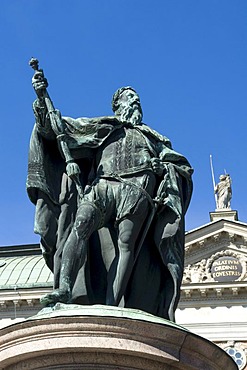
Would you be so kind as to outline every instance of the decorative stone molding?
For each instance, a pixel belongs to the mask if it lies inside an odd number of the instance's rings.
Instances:
[[[207,289],[201,288],[199,290],[202,297],[207,297]]]
[[[7,306],[6,301],[5,300],[1,300],[0,303],[0,308],[6,308]]]
[[[185,292],[186,298],[190,298],[191,296],[191,290],[189,289],[185,289],[184,292]]]
[[[217,233],[214,235],[209,236],[199,241],[191,242],[190,244],[186,244],[185,246],[185,250],[187,254],[187,255],[191,255],[196,254],[201,250],[203,249],[203,251],[211,249],[215,249],[215,247],[224,246],[228,240],[230,245],[230,239],[229,241],[228,233],[224,232],[220,232],[222,233]]]
[[[15,306],[16,307],[20,307],[21,303],[20,305],[20,300],[13,300],[13,302]]]
[[[191,231],[187,232],[185,238],[185,244],[186,252],[190,254],[196,251],[200,250],[200,245],[204,244],[203,245],[203,249],[209,245],[217,246],[221,243],[224,247],[224,244],[228,243],[235,246],[246,246],[247,242],[247,224],[242,222],[224,219],[217,220],[219,221],[209,223]]]
[[[211,238],[213,238],[213,242],[215,243],[219,242],[220,238],[220,234],[216,234]]]
[[[229,238],[231,243],[234,243],[236,241],[237,235],[234,233],[229,233]]]
[[[239,288],[237,287],[233,287],[231,288],[232,290],[233,296],[237,296],[239,291]]]
[[[215,289],[216,291],[217,297],[222,297],[223,288],[217,288]]]
[[[203,260],[193,265],[189,265],[185,267],[184,271],[183,282],[184,284],[189,283],[197,283],[202,282],[208,280],[208,277],[206,271],[206,261],[204,258]]]
[[[30,305],[32,308],[35,304],[35,300],[33,299],[27,299],[27,303],[29,307]]]
[[[201,248],[205,246],[205,240],[202,240],[198,242],[199,247]]]
[[[194,307],[202,307],[209,306],[213,307],[222,306],[227,306],[244,305],[246,304],[247,290],[247,283],[239,281],[234,283],[225,283],[219,284],[215,282],[207,282],[203,284],[193,284],[189,283],[187,284],[183,284],[181,288],[181,294],[179,304],[179,308]]]

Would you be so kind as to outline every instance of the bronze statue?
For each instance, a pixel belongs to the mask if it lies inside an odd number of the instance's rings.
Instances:
[[[184,247],[184,216],[190,201],[192,186],[191,176],[193,171],[188,161],[180,154],[174,151],[168,139],[142,123],[142,111],[139,96],[132,87],[124,87],[117,90],[112,99],[113,116],[75,119],[61,116],[59,111],[55,110],[46,89],[48,85],[42,70],[38,70],[37,59],[30,62],[35,71],[32,82],[38,97],[33,106],[36,121],[33,131],[30,144],[27,186],[29,197],[36,206],[35,223],[35,232],[41,236],[41,246],[46,263],[54,273],[54,291],[40,299],[44,305],[53,305],[57,302],[67,303],[120,305],[126,307],[137,308],[174,321],[174,312],[178,303],[183,271]]]

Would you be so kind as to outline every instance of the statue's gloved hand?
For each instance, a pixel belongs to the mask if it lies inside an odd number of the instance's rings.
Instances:
[[[47,80],[44,76],[43,71],[36,71],[32,79],[32,84],[35,91],[38,97],[43,97],[45,91],[48,86],[48,84]]]
[[[80,169],[77,163],[73,162],[69,162],[66,167],[66,171],[68,176],[71,177],[79,175],[81,171],[80,170]]]
[[[162,176],[164,168],[164,163],[158,158],[152,158],[151,161],[151,165],[154,172],[156,174],[159,176]]]

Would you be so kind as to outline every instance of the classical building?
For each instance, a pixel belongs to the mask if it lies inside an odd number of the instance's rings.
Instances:
[[[186,249],[185,266],[180,304],[176,314],[177,323],[217,344],[228,352],[234,358],[240,369],[247,369],[246,363],[247,347],[247,275],[246,271],[247,259],[247,224],[239,221],[237,212],[225,209],[210,213],[210,222],[186,233]]]
[[[184,276],[179,307],[176,313],[176,320],[178,324],[203,337],[215,343],[229,353],[234,359],[240,369],[247,369],[246,361],[247,349],[247,281],[246,267],[247,263],[247,224],[238,220],[237,212],[230,210],[217,210],[210,214],[210,222],[186,233],[186,252]],[[52,274],[46,266],[43,259],[38,245],[20,245],[20,246],[0,247],[0,329],[34,315],[41,309],[39,297],[52,290]]]

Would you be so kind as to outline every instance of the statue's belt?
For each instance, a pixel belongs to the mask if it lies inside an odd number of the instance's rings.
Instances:
[[[107,179],[112,179],[123,183],[130,186],[137,188],[147,199],[152,207],[154,207],[154,202],[152,198],[147,191],[138,184],[135,183],[130,180],[128,180],[115,173],[103,173],[105,174],[97,178],[100,179],[100,178]]]

